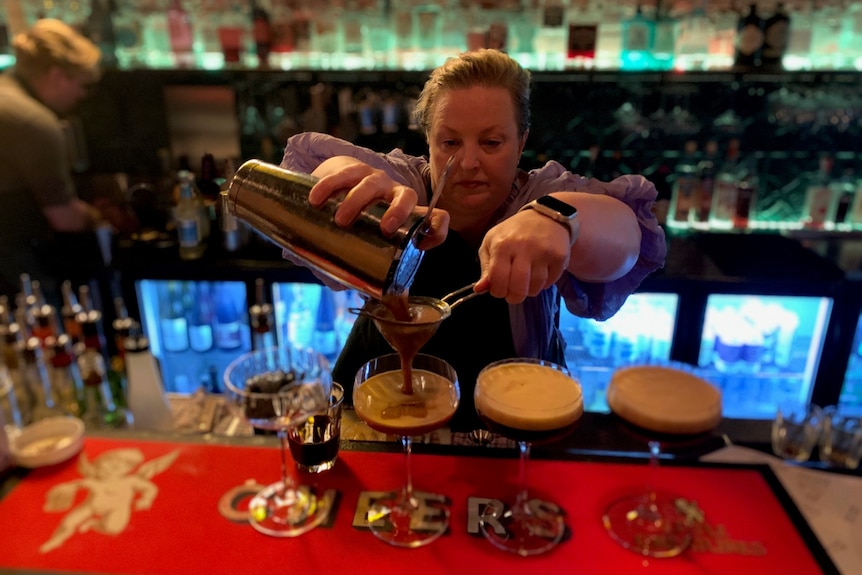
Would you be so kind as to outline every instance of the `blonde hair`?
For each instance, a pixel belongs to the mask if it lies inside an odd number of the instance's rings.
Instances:
[[[531,74],[516,61],[503,52],[493,49],[484,49],[476,51],[466,52],[451,58],[433,71],[420,93],[414,113],[415,117],[427,138],[432,124],[438,97],[441,91],[479,86],[503,88],[510,93],[515,109],[520,137],[524,135],[530,127],[530,90]]]
[[[94,82],[100,78],[99,62],[101,57],[101,51],[95,44],[66,24],[56,19],[40,19],[30,29],[15,36],[13,43],[16,60],[15,68],[17,73],[24,78],[31,79],[47,72],[55,66],[88,82]]]

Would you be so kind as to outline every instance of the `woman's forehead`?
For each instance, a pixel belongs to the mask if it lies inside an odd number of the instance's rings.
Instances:
[[[433,123],[447,125],[450,121],[495,124],[515,122],[515,108],[509,92],[503,88],[495,87],[476,86],[468,88],[449,89],[441,93],[437,100],[433,119]]]

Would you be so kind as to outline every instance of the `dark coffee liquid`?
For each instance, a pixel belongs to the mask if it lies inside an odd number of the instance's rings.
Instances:
[[[308,421],[300,424],[290,429],[288,435],[290,452],[295,462],[303,466],[310,467],[316,466],[335,458],[339,447],[340,433],[333,433],[335,422],[327,415],[315,415],[312,422]]]
[[[503,425],[487,417],[479,410],[478,415],[487,428],[492,432],[517,442],[526,442],[534,445],[555,442],[564,438],[574,431],[580,419],[580,418],[568,425],[554,429],[542,430],[528,430],[515,428]]]

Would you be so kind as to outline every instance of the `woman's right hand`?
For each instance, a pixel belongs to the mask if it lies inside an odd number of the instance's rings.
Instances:
[[[394,233],[414,212],[424,214],[425,206],[418,206],[418,194],[414,189],[396,182],[384,171],[370,166],[354,158],[345,156],[337,156],[324,161],[312,174],[320,179],[311,190],[309,200],[312,206],[319,207],[330,197],[340,191],[347,190],[347,195],[336,211],[334,219],[336,224],[342,227],[347,227],[355,221],[363,209],[381,200],[390,204],[381,221],[381,231],[387,235]],[[442,243],[446,236],[448,229],[449,217],[447,212],[435,209],[430,221],[431,230],[421,244],[421,248],[428,249]]]

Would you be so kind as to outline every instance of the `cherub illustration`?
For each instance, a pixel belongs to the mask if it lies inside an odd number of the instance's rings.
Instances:
[[[146,510],[151,507],[158,493],[158,487],[149,480],[169,468],[179,455],[178,450],[146,462],[143,454],[139,449],[122,448],[109,451],[100,455],[91,463],[83,451],[79,458],[78,468],[83,478],[59,484],[49,490],[43,510],[47,512],[59,512],[68,510],[73,504],[78,488],[85,489],[90,493],[84,501],[66,514],[49,540],[40,547],[40,552],[45,553],[57,548],[77,532],[83,533],[93,529],[100,533],[116,535],[124,531],[130,521],[133,510]]]

